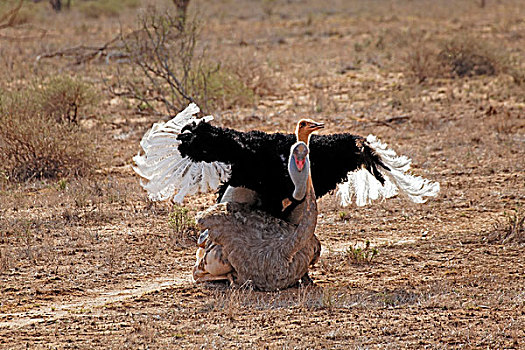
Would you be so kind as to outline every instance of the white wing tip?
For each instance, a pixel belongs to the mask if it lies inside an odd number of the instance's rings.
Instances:
[[[391,198],[400,192],[405,194],[409,199],[416,203],[424,203],[428,199],[424,197],[433,197],[437,196],[440,190],[440,184],[421,177],[406,173],[410,168],[411,160],[405,156],[398,156],[394,150],[388,148],[387,144],[382,142],[375,136],[370,134],[367,138],[368,145],[376,152],[383,162],[390,170],[380,169],[385,178],[385,183],[382,185],[371,173],[364,169],[349,173],[347,181],[338,186],[337,195],[342,206],[347,206],[352,202],[352,198],[355,196],[356,205],[361,206],[368,204],[377,199]]]
[[[199,123],[212,121],[214,116],[208,116],[198,119],[194,115],[200,112],[200,108],[194,103],[190,103],[187,107],[168,122],[160,122],[153,124],[152,128],[146,132],[140,143],[144,153],[132,157],[135,164],[133,168],[136,173],[148,181],[141,181],[141,185],[148,193],[148,197],[155,202],[172,198],[173,202],[182,203],[186,195],[217,189],[221,182],[229,180],[230,170],[228,165],[216,162],[215,163],[193,162],[187,158],[183,158],[178,150],[178,143],[177,136],[185,126],[193,122]]]

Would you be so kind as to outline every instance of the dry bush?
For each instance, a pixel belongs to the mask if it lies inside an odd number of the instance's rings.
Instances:
[[[206,49],[198,48],[199,24],[195,19],[191,20],[181,15],[180,11],[174,14],[167,12],[159,13],[155,8],[150,8],[139,17],[139,28],[129,35],[121,35],[127,52],[137,72],[133,72],[133,78],[123,77],[124,83],[131,92],[132,96],[142,101],[145,107],[155,109],[155,102],[162,102],[167,113],[176,114],[182,106],[194,101],[205,110],[213,108],[228,108],[234,105],[249,105],[254,103],[254,93],[239,76],[220,64],[206,57]]]
[[[45,225],[43,221],[39,219],[18,218],[14,219],[5,219],[0,217],[0,250],[0,271],[6,271],[22,261],[32,264],[36,264],[40,260],[47,258],[48,249],[47,244],[43,243],[43,233],[45,230]]]
[[[63,76],[50,78],[41,88],[34,90],[36,101],[42,113],[47,116],[54,119],[58,122],[63,122],[78,123],[79,119],[79,114],[82,109],[87,109],[97,102],[97,96],[94,91],[87,84],[82,81]]]
[[[255,58],[248,58],[244,55],[239,55],[229,59],[231,63],[224,67],[237,76],[238,79],[252,92],[255,97],[266,96],[270,95],[274,96],[283,94],[285,90],[282,81],[276,78],[271,74],[271,70],[262,62]]]
[[[442,78],[469,77],[483,75],[489,76],[503,74],[509,74],[518,86],[525,81],[525,76],[519,68],[520,62],[513,61],[506,50],[492,43],[480,38],[464,35],[460,35],[436,44],[433,40],[416,38],[409,45],[409,51],[407,57],[407,66],[412,75],[421,83],[429,78]]]
[[[496,106],[490,105],[484,112],[483,121],[483,125],[489,130],[494,131],[498,133],[505,134],[519,133],[519,130],[525,127],[525,121],[522,113],[518,110],[511,109],[504,106]]]
[[[244,52],[233,55],[229,51],[218,59],[223,62],[222,69],[226,70],[230,76],[232,76],[237,80],[242,83],[245,95],[252,96],[244,102],[243,106],[253,103],[252,98],[257,98],[263,96],[275,96],[282,95],[285,91],[282,80],[275,77],[265,61],[259,56]]]
[[[493,231],[488,235],[487,240],[490,243],[498,243],[502,244],[513,243],[521,244],[525,243],[525,214],[521,208],[516,208],[513,213],[504,212],[505,219],[496,221],[493,226]]]
[[[438,60],[448,69],[450,73],[458,77],[484,75],[494,75],[502,70],[502,58],[497,55],[498,50],[489,43],[481,39],[464,36],[458,36],[449,41],[443,43],[441,52],[438,55]]]
[[[45,82],[41,87],[35,86],[20,92],[5,92],[0,95],[0,171],[11,180],[22,181],[37,178],[53,178],[72,175],[85,175],[95,166],[93,137],[76,124],[78,111],[84,108],[84,104],[92,101],[93,94],[87,85],[83,85],[71,79],[61,78]]]
[[[1,248],[0,251],[0,271],[5,271],[9,269],[11,265],[10,257],[11,255],[8,249],[9,248]]]
[[[420,84],[429,78],[439,76],[443,74],[443,68],[439,61],[436,58],[436,52],[430,47],[421,42],[416,42],[411,48],[407,57],[407,64],[409,71]]]

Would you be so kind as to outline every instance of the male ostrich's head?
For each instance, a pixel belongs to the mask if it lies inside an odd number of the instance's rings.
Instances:
[[[299,141],[291,147],[288,168],[290,176],[295,186],[293,197],[297,200],[302,200],[306,194],[307,185],[307,181],[309,174],[310,167],[308,155],[309,151],[306,143]]]
[[[324,128],[324,123],[319,123],[314,121],[310,119],[301,119],[297,124],[295,132],[298,141],[301,141],[307,144],[308,144],[309,138],[311,133],[317,130]]]

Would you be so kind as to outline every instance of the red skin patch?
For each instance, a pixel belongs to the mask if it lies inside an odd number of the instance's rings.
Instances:
[[[301,171],[302,171],[305,163],[305,159],[301,160],[295,159],[295,163],[297,167],[298,170]]]

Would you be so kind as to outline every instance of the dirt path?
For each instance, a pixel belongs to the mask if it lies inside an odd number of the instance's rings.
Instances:
[[[185,275],[156,277],[158,278],[137,282],[127,288],[120,288],[112,290],[92,290],[90,296],[86,296],[78,297],[71,301],[65,302],[53,302],[24,312],[8,313],[0,313],[0,329],[19,329],[33,324],[54,321],[69,316],[73,314],[78,317],[91,316],[98,313],[95,309],[117,302],[121,302],[133,298],[139,297],[146,294],[159,291],[176,286],[192,283],[190,275]],[[323,247],[323,255],[333,252],[343,252],[348,247],[348,243],[342,244],[335,243],[329,246]],[[375,246],[380,246],[385,244],[385,242],[373,242]],[[89,310],[89,314],[86,314],[86,310]]]
[[[108,291],[93,291],[93,296],[87,297],[81,297],[71,302],[65,303],[55,302],[26,312],[14,313],[0,313],[0,329],[11,328],[20,328],[37,323],[53,321],[64,317],[73,314],[80,317],[88,310],[102,307],[115,302],[119,302],[146,294],[163,290],[174,286],[192,283],[190,275],[184,276],[170,276],[160,277],[135,283],[133,287]]]

